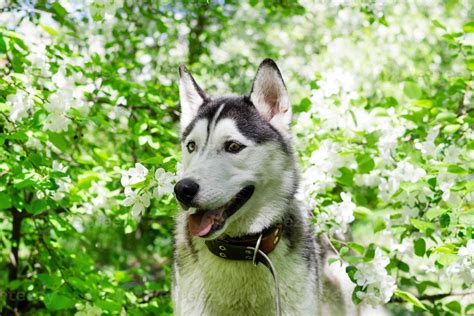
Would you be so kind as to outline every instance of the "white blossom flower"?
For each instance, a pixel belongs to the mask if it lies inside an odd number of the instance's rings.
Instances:
[[[68,193],[71,186],[71,180],[68,176],[63,178],[57,179],[55,181],[58,186],[58,188],[54,191],[50,193],[52,193],[52,197],[55,201],[59,201],[65,198],[65,193]]]
[[[63,64],[56,73],[52,77],[52,83],[55,85],[51,88],[56,90],[54,93],[50,95],[47,101],[44,105],[44,108],[49,112],[43,124],[45,130],[50,130],[54,132],[66,131],[71,121],[66,115],[69,109],[73,108],[79,111],[83,115],[87,115],[91,104],[84,99],[84,92],[89,90],[88,85],[77,85],[76,80],[82,81],[81,76],[66,76],[66,70]]]
[[[393,295],[396,288],[395,279],[389,275],[385,267],[390,263],[390,259],[378,248],[375,251],[375,257],[370,261],[356,264],[357,271],[354,276],[358,285],[362,287],[363,291],[360,291],[356,294],[358,298],[373,306],[381,305],[388,302]]]
[[[440,170],[437,176],[437,184],[439,188],[443,193],[441,198],[445,201],[449,201],[451,198],[451,188],[455,185],[457,178],[458,180],[458,175],[447,172],[446,168],[441,170]]]
[[[330,140],[324,140],[321,144],[319,148],[312,153],[309,162],[324,172],[331,173],[343,166],[343,161],[338,152],[339,148],[338,144],[333,142]]]
[[[338,151],[340,147],[337,143],[335,143],[330,140],[324,140],[318,149],[312,152],[309,161],[312,165],[303,172],[302,186],[304,191],[310,194],[324,192],[327,188],[331,188],[335,186],[335,181],[334,177],[340,176],[338,169],[346,165],[350,165],[353,159],[352,155],[343,157],[339,155]]]
[[[331,226],[329,233],[333,234],[337,234],[341,235],[346,232],[350,223],[354,221],[354,217],[353,213],[357,205],[351,201],[351,194],[349,193],[342,192],[341,195],[342,202],[338,203],[334,203],[326,207],[324,211],[319,214],[316,219],[316,231],[319,232],[326,231],[325,226],[327,225]]]
[[[137,193],[138,189],[135,192],[131,187],[126,187],[125,190],[126,199],[123,201],[123,205],[129,207],[127,206],[132,206],[131,213],[135,218],[139,218],[141,214],[145,211],[146,208],[150,206],[150,200],[151,196],[149,192],[142,192],[141,195]]]
[[[52,166],[53,170],[58,171],[63,173],[67,172],[68,168],[69,167],[65,166],[61,163],[56,160],[55,159],[52,163]]]
[[[472,239],[470,239],[467,243],[467,245],[459,248],[458,253],[458,255],[462,256],[469,257],[472,259],[474,259],[474,240]]]
[[[136,163],[135,168],[131,168],[127,171],[123,173],[121,180],[121,184],[125,187],[129,186],[145,181],[146,177],[148,174],[148,169],[140,163]]]
[[[43,123],[44,128],[45,130],[49,130],[53,132],[56,132],[67,131],[69,125],[71,121],[71,120],[63,115],[59,114],[56,114],[52,113],[54,114],[49,114],[45,119]]]
[[[98,182],[94,182],[89,191],[95,196],[91,199],[91,203],[96,209],[105,208],[111,204],[112,202],[110,198],[111,193],[106,186],[106,182],[104,181],[100,181]]]
[[[415,183],[422,179],[422,178],[426,176],[426,171],[423,169],[412,164],[405,160],[398,162],[396,168],[392,170],[386,171],[383,173],[389,178],[381,178],[379,186],[379,193],[383,199],[390,199],[393,194],[395,194],[400,187],[401,183],[406,182]]]
[[[458,164],[460,161],[460,157],[462,152],[460,148],[457,146],[453,144],[444,149],[443,162],[450,164]]]
[[[157,182],[157,186],[154,191],[154,195],[158,197],[160,197],[164,195],[165,194],[169,194],[173,193],[174,187],[175,176],[171,173],[167,172],[162,168],[160,168],[156,170],[155,175],[155,179]]]
[[[31,131],[28,131],[27,133],[28,137],[28,141],[24,144],[29,148],[31,148],[37,150],[42,150],[43,148],[41,141],[36,138]]]
[[[470,239],[465,246],[459,248],[458,253],[457,253],[460,257],[458,261],[446,267],[445,271],[448,277],[458,277],[464,283],[469,286],[474,283],[474,240]]]
[[[34,108],[33,94],[33,90],[29,89],[25,91],[21,89],[18,89],[15,95],[7,95],[7,101],[12,107],[10,114],[10,119],[14,122],[20,121],[28,116],[30,110]]]
[[[424,156],[428,156],[435,157],[441,152],[442,146],[438,145],[435,144],[435,139],[438,137],[441,126],[438,125],[429,130],[428,134],[424,142],[420,142],[417,140],[415,140],[415,148],[421,151],[421,152]]]
[[[77,307],[79,311],[74,314],[76,316],[99,316],[103,314],[103,313],[102,309],[87,302],[85,306],[79,303]]]
[[[380,175],[381,171],[377,169],[376,169],[364,174],[357,174],[354,179],[355,183],[359,186],[373,187],[377,187],[379,185],[380,181]]]

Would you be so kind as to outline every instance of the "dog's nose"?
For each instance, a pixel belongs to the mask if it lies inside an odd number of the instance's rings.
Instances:
[[[199,189],[199,186],[196,182],[191,179],[187,178],[186,178],[177,182],[174,188],[174,191],[178,200],[186,206],[189,206],[192,201],[196,195]]]

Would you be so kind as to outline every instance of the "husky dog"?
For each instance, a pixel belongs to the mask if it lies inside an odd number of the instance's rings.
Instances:
[[[175,187],[176,197],[183,209],[177,214],[175,241],[175,257],[173,269],[173,299],[175,315],[273,315],[277,313],[276,296],[281,297],[281,315],[327,315],[327,309],[322,306],[326,296],[322,294],[325,261],[321,243],[315,240],[313,231],[309,223],[308,213],[299,206],[295,196],[298,186],[298,172],[290,140],[291,104],[281,73],[273,60],[265,59],[259,67],[249,96],[210,97],[201,89],[185,66],[180,66],[180,77],[179,84],[181,108],[182,158],[183,172]],[[267,262],[255,265],[255,254],[262,258],[258,250],[266,253],[279,280],[277,289]],[[342,306],[335,287],[334,292],[327,297],[337,305]]]

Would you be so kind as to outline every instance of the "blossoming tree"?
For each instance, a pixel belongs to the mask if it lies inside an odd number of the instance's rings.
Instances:
[[[81,315],[122,314],[172,314],[169,291],[173,220],[177,207],[171,193],[179,169],[177,65],[187,62],[199,79],[214,93],[247,92],[255,65],[266,56],[278,59],[293,99],[295,141],[302,169],[302,181],[298,197],[314,215],[315,234],[328,236],[336,256],[328,264],[343,264],[353,284],[353,302],[385,306],[393,314],[419,313],[468,315],[474,311],[474,176],[474,108],[472,95],[474,22],[469,21],[472,3],[466,0],[444,2],[440,1],[359,2],[351,1],[248,2],[180,1],[165,3],[102,0],[84,3],[66,1],[0,1],[0,262],[0,311],[1,315],[63,313]]]

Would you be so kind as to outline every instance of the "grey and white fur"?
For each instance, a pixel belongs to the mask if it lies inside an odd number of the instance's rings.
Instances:
[[[274,286],[271,274],[263,264],[255,266],[249,261],[235,261],[222,259],[211,253],[205,245],[205,240],[220,238],[224,236],[237,237],[259,233],[278,223],[284,223],[284,233],[275,250],[269,254],[280,279],[280,289],[283,315],[356,315],[356,310],[347,300],[346,292],[351,293],[351,282],[339,283],[338,278],[344,271],[330,271],[326,274],[327,250],[323,243],[315,238],[309,219],[309,213],[301,208],[294,196],[298,188],[298,171],[290,139],[291,104],[282,76],[274,61],[266,58],[259,67],[249,95],[241,96],[209,97],[197,84],[187,69],[181,65],[179,83],[181,107],[182,157],[183,172],[180,177],[189,186],[174,189],[183,208],[176,217],[175,252],[173,271],[173,295],[174,311],[176,315],[275,315]],[[213,221],[190,224],[193,214],[210,210],[219,210],[230,202],[244,187],[254,186],[254,193],[244,205],[228,218],[225,214]],[[330,292],[323,293],[323,287]]]

